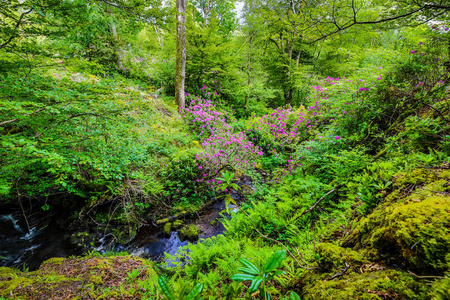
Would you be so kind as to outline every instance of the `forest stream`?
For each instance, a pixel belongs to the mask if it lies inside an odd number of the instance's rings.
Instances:
[[[74,255],[81,255],[90,251],[96,251],[103,254],[109,251],[118,252],[125,251],[133,255],[158,261],[164,259],[164,253],[174,255],[178,252],[180,247],[188,245],[189,241],[180,239],[177,231],[172,231],[169,237],[165,237],[162,232],[162,226],[142,225],[128,243],[116,243],[116,239],[111,233],[103,234],[94,228],[89,229],[90,234],[73,231],[58,224],[56,220],[56,213],[43,217],[32,217],[25,220],[21,212],[13,211],[8,213],[0,215],[0,266],[17,267],[25,266],[30,270],[37,270],[43,261],[53,257],[68,257]],[[199,234],[199,240],[209,238],[224,233],[225,229],[221,222],[217,221],[221,217],[220,213],[225,209],[225,201],[222,200],[213,204],[202,212],[192,223],[197,226]],[[81,245],[73,241],[75,235],[87,235],[93,243],[87,242]]]

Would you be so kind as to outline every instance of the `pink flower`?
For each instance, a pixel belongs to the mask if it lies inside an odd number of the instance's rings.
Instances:
[[[337,140],[341,139],[340,136],[336,136],[335,139]]]

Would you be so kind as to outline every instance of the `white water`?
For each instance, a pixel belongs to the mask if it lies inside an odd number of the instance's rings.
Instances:
[[[0,216],[0,220],[6,221],[11,221],[13,224],[15,230],[19,232],[24,233],[20,226],[16,223],[18,223],[18,220],[14,219],[15,218],[11,215],[13,214],[8,214],[10,215],[4,215]]]

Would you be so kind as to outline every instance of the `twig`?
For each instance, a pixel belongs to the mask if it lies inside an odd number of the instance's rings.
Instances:
[[[337,273],[333,275],[330,278],[323,280],[326,281],[332,280],[343,275],[347,272],[350,267],[350,266],[346,261],[345,264],[345,268],[339,273]]]
[[[328,196],[333,193],[337,190],[343,186],[343,184],[341,184],[333,189],[323,196],[317,201],[309,208],[304,211],[298,216],[292,219],[291,221],[295,220],[301,217],[307,213],[308,213],[313,210]]]
[[[446,277],[440,276],[421,276],[417,275],[412,272],[408,270],[408,273],[420,279],[443,279]]]
[[[28,231],[28,233],[31,233],[31,231],[29,223],[27,218],[26,215],[25,211],[22,204],[21,197],[19,190],[17,186],[17,184],[20,179],[20,177],[19,177],[16,182],[16,188],[18,196],[19,203],[22,211],[23,216],[27,225]]]

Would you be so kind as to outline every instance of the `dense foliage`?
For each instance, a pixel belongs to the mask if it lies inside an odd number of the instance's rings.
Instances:
[[[205,299],[448,299],[450,295],[450,217],[450,112],[449,89],[450,69],[448,3],[413,1],[256,1],[206,0],[188,1],[187,20],[186,106],[179,111],[173,100],[176,44],[175,1],[106,1],[0,0],[0,207],[16,209],[24,219],[47,211],[58,215],[58,222],[78,228],[94,228],[125,243],[140,225],[154,225],[166,237],[175,229],[189,241],[199,237],[199,229],[191,224],[214,203],[225,200],[225,208],[220,214],[226,233],[190,244],[173,256],[157,263],[116,255],[109,259],[91,251],[85,258],[54,259],[42,265],[37,278],[31,273],[0,267],[0,297],[27,298],[63,297],[66,284],[73,283],[69,293],[86,298]],[[83,229],[77,229],[73,235],[83,235]],[[127,272],[117,276],[116,268]]]

